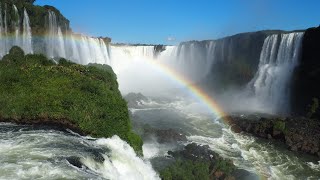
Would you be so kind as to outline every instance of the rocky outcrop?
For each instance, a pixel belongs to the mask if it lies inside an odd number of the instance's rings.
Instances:
[[[291,100],[292,108],[293,112],[300,115],[306,115],[309,110],[309,106],[312,102],[312,99],[316,98],[319,99],[320,97],[320,26],[316,28],[311,28],[306,30],[304,36],[302,43],[302,52],[299,65],[294,72],[292,94]],[[320,112],[316,110],[314,117],[320,118]]]
[[[320,121],[312,119],[304,118],[287,118],[283,119],[277,118],[268,118],[252,119],[245,117],[240,117],[232,116],[224,118],[228,120],[228,124],[231,126],[231,130],[237,133],[244,132],[254,136],[263,138],[272,139],[282,142],[287,145],[289,149],[293,151],[297,151],[306,153],[320,157]]]
[[[213,151],[206,145],[200,145],[193,143],[185,146],[183,150],[174,152],[170,151],[167,153],[177,161],[171,165],[163,170],[160,174],[161,178],[166,179],[184,179],[187,175],[187,178],[194,179],[207,179],[230,180],[243,177],[249,174],[249,172],[242,170],[238,169],[234,166],[232,161],[223,158]],[[191,172],[188,176],[187,174]]]
[[[154,58],[157,58],[159,54],[165,50],[166,50],[166,46],[164,45],[154,45]]]

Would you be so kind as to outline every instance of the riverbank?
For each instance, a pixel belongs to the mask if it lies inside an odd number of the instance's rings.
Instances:
[[[316,156],[320,159],[320,121],[316,119],[311,119],[303,117],[299,117],[279,118],[275,117],[267,118],[252,118],[245,116],[229,116],[224,119],[227,119],[229,125],[231,126],[231,130],[236,133],[246,133],[253,136],[268,139],[273,139],[277,141],[285,144],[290,150],[305,153]]]

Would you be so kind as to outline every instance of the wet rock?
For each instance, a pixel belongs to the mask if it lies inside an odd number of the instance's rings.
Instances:
[[[236,133],[240,133],[244,130],[240,129],[242,128],[237,125],[233,125],[232,127],[231,125],[231,130]]]
[[[92,152],[93,158],[94,160],[100,163],[102,163],[106,160],[105,159],[100,152],[96,151],[94,151]]]
[[[75,156],[70,156],[72,157],[67,157],[66,160],[72,165],[79,168],[82,168],[83,164],[81,163],[80,158]]]
[[[311,119],[300,117],[282,118],[276,117],[266,118],[252,119],[244,117],[230,116],[228,119],[228,123],[231,127],[231,130],[236,133],[243,132],[247,133],[254,136],[269,139],[274,139],[278,141],[282,142],[286,144],[290,150],[302,152],[306,153],[320,157],[319,155],[320,149],[320,120]]]

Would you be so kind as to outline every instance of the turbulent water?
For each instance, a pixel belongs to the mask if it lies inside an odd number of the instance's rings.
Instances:
[[[133,114],[133,121],[144,124],[148,124],[156,128],[172,128],[187,135],[188,141],[210,146],[209,147],[214,151],[224,157],[232,160],[237,167],[250,171],[252,174],[247,175],[242,179],[261,179],[262,177],[270,179],[286,179],[290,180],[297,179],[317,179],[320,175],[320,167],[319,162],[314,162],[314,157],[304,156],[290,151],[281,144],[272,144],[269,141],[234,133],[225,125],[221,119],[215,117],[210,112],[204,111],[201,103],[187,98],[165,101],[153,100],[140,104],[140,106],[130,109]],[[145,156],[157,165],[153,160],[157,161],[159,157],[165,157],[167,150],[174,150],[175,146],[160,144],[155,141],[146,141],[143,147]]]
[[[232,159],[237,167],[250,171],[249,179],[256,179],[261,176],[273,179],[314,179],[320,176],[320,165],[307,156],[302,156],[289,151],[280,145],[273,145],[266,141],[232,133],[215,114],[207,111],[207,107],[192,96],[183,83],[173,71],[192,82],[196,82],[207,76],[217,62],[227,62],[234,57],[232,40],[225,40],[181,43],[177,46],[166,46],[160,53],[155,46],[112,45],[101,38],[96,38],[70,32],[63,32],[54,11],[48,11],[46,25],[49,29],[45,38],[40,40],[33,36],[31,32],[29,16],[25,9],[21,14],[16,7],[0,7],[0,57],[4,56],[12,46],[18,45],[27,53],[42,53],[51,58],[58,58],[63,57],[80,64],[98,63],[111,65],[118,77],[121,93],[138,92],[151,96],[162,96],[156,100],[141,103],[139,108],[131,109],[134,123],[146,124],[162,129],[173,128],[188,135],[188,143],[193,142],[209,145],[212,150],[227,158]],[[88,137],[83,137],[70,132],[63,132],[44,127],[38,128],[8,124],[0,124],[0,179],[159,179],[157,173],[153,170],[149,160],[156,166],[155,161],[160,157],[165,158],[167,151],[175,149],[175,145],[169,146],[150,141],[145,142],[143,147],[145,159],[138,158],[130,146],[116,136],[106,139],[95,139]],[[299,63],[299,51],[303,33],[272,34],[266,38],[262,48],[258,70],[253,78],[243,90],[236,91],[232,94],[227,94],[228,99],[223,99],[234,106],[243,98],[241,102],[242,110],[261,111],[269,113],[287,113],[289,101],[289,84],[293,70]],[[13,8],[14,12],[13,32],[8,31],[8,8]],[[78,160],[83,166],[79,168],[73,163]],[[35,40],[43,41],[40,48]]]
[[[1,123],[0,126],[0,179],[92,179],[159,179],[157,174],[152,168],[149,162],[138,158],[131,147],[125,142],[116,136],[106,139],[102,138],[98,139],[80,136],[71,132],[64,132],[45,127],[18,126],[11,124],[5,124]],[[71,159],[78,159],[82,167],[76,167]]]

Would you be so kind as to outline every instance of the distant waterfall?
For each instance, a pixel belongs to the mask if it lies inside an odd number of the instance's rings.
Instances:
[[[51,58],[64,58],[72,60],[74,62],[81,64],[95,63],[106,64],[110,64],[109,58],[110,54],[108,45],[100,38],[94,38],[83,35],[78,34],[74,34],[70,32],[62,32],[61,28],[59,25],[56,15],[53,11],[48,11],[48,35],[46,41],[46,55]]]
[[[0,39],[1,37],[0,46],[0,58],[1,58],[8,53],[8,52],[12,46],[18,46],[22,48],[27,54],[29,53],[33,53],[32,41],[32,37],[30,23],[29,17],[27,12],[24,8],[23,15],[23,22],[21,23],[19,12],[16,6],[14,4],[12,7],[14,12],[11,16],[13,17],[8,18],[7,10],[7,6],[5,3],[4,9],[0,4]],[[8,19],[12,19],[12,23],[13,32],[9,32],[8,29],[9,29],[8,24]],[[19,30],[22,29],[22,32]],[[4,13],[4,18],[3,16]]]
[[[18,10],[16,6],[14,5],[13,4],[14,15],[13,20],[14,32],[15,36],[15,40],[13,44],[13,45],[17,45],[17,46],[21,45],[20,42],[20,18]]]
[[[221,40],[210,41],[198,42],[199,41],[182,43],[177,46],[172,46],[167,48],[159,57],[163,63],[178,71],[182,75],[195,82],[200,80],[208,75],[210,72],[213,64],[217,62],[227,62],[229,59],[228,55],[231,56],[232,54],[232,49],[228,47],[230,39],[223,39]]]
[[[5,26],[6,17],[4,20],[2,14],[3,10],[2,12],[2,7],[0,3],[0,40],[1,38],[0,45],[0,57],[3,57],[7,51],[6,50],[6,24]]]
[[[290,82],[293,70],[298,65],[298,61],[300,49],[303,33],[288,33],[290,34],[271,35],[266,38],[261,52],[259,68],[253,80],[249,83],[249,87],[253,93],[256,100],[264,105],[265,109],[270,109],[270,112],[275,113],[288,113],[289,109],[290,91]]]
[[[23,27],[23,40],[22,45],[23,49],[27,54],[31,53],[31,54],[33,53],[32,46],[32,37],[30,23],[29,17],[27,12],[25,8],[24,10]]]
[[[49,11],[48,14],[48,35],[46,38],[46,55],[51,58],[58,57],[66,57],[65,52],[63,39],[62,37],[62,33],[60,28],[58,25],[56,16],[54,12],[53,11]]]

